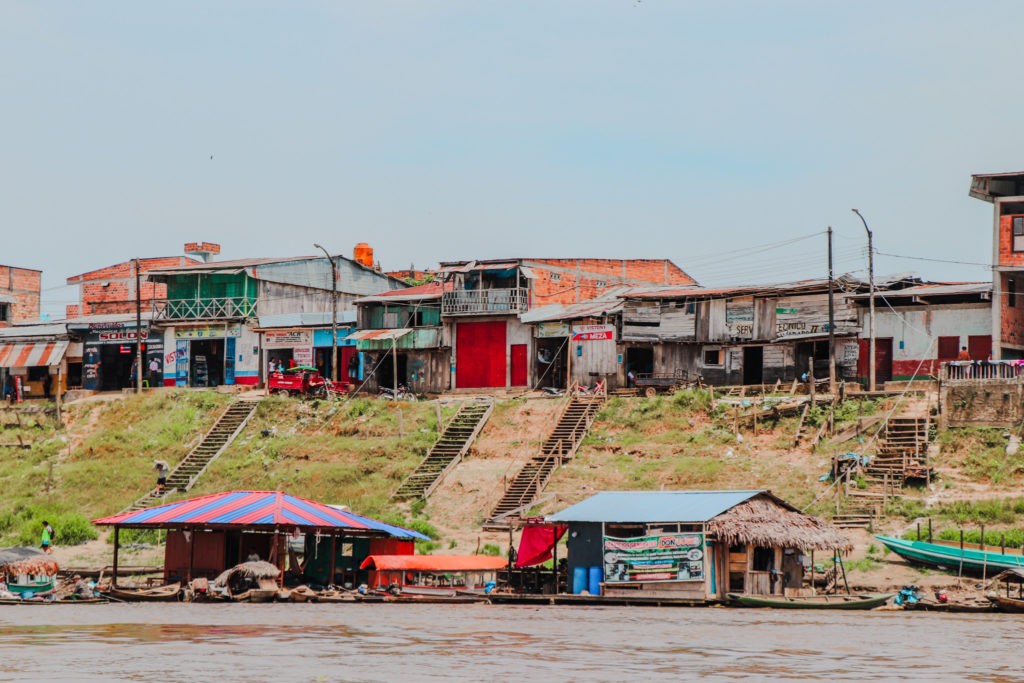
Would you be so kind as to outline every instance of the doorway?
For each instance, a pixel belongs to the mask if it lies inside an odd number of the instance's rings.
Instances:
[[[215,387],[224,383],[224,339],[205,339],[203,340],[191,340],[190,345],[190,385],[194,387]]]
[[[763,383],[763,355],[764,348],[761,346],[748,346],[743,348],[743,378],[742,383],[745,385],[754,385]]]
[[[635,375],[648,374],[653,373],[654,361],[653,347],[643,347],[631,346],[626,349],[626,372],[632,371]]]
[[[566,366],[568,350],[567,337],[536,338],[537,353],[536,368],[536,388],[548,387],[557,388],[562,388],[566,386],[566,381],[564,370]]]
[[[394,370],[394,364],[395,354],[388,351],[382,357],[377,367],[376,376],[378,387],[382,387],[393,388],[395,379]],[[399,384],[408,387],[407,362],[407,353],[397,353],[397,379]]]
[[[99,344],[100,351],[99,386],[99,391],[116,391],[132,386],[132,369],[136,359],[135,350],[135,344]]]

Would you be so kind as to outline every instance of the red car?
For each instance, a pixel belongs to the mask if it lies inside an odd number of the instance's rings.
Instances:
[[[297,366],[280,371],[276,371],[270,374],[268,380],[268,392],[284,396],[290,395],[305,396],[326,396],[341,389],[341,385],[335,385],[327,379],[322,376],[316,368],[305,366]]]

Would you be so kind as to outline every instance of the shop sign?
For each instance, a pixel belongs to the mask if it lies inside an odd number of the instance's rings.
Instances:
[[[291,348],[301,346],[312,346],[312,331],[307,329],[292,329],[288,330],[269,330],[263,332],[263,342],[264,348]]]
[[[113,344],[134,343],[138,336],[135,330],[117,329],[98,332],[90,335],[89,341],[92,343],[107,344]],[[148,330],[143,330],[141,334],[141,338],[144,342],[149,336]]]
[[[536,338],[557,338],[569,336],[569,327],[568,323],[550,322],[538,324],[536,330]]]
[[[193,327],[189,328],[175,328],[175,339],[199,339],[214,338],[237,337],[241,337],[241,329],[238,327],[231,328],[217,327]]]
[[[310,345],[306,347],[297,347],[293,348],[292,356],[296,364],[299,365],[312,366],[313,362],[313,349]]]
[[[626,539],[607,536],[603,537],[604,579],[608,583],[704,581],[704,537],[702,533],[679,533],[675,534],[661,534]]]
[[[615,340],[615,326],[610,324],[604,324],[602,325],[577,325],[572,327],[572,337],[573,341],[584,341]]]

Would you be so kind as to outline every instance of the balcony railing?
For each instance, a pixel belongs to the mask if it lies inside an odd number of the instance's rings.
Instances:
[[[519,313],[528,310],[528,290],[523,288],[459,290],[443,293],[441,315],[477,315]]]
[[[154,318],[160,320],[216,320],[246,318],[254,316],[256,312],[256,301],[246,297],[221,297],[219,298],[182,299],[160,300],[154,301]]]
[[[946,382],[967,381],[1005,381],[1009,380],[1020,381],[1024,380],[1024,365],[1017,361],[951,361],[942,363],[940,376],[942,381]]]

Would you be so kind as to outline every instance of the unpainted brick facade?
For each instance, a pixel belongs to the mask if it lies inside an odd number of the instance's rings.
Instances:
[[[14,297],[15,303],[0,302],[0,326],[5,327],[15,323],[27,322],[37,320],[40,314],[41,271],[17,267],[0,265],[0,293],[8,297]]]
[[[531,307],[541,306],[558,303],[563,304],[575,303],[596,297],[613,288],[625,285],[694,285],[696,281],[668,259],[531,259],[522,262],[534,272]]]
[[[136,309],[136,281],[135,260],[130,260],[86,273],[68,278],[67,285],[79,285],[79,304],[66,306],[66,314],[68,318],[98,314],[121,314],[134,313]],[[143,275],[150,270],[196,263],[194,259],[184,256],[139,259],[139,270]],[[152,301],[166,298],[166,284],[149,282],[143,279],[140,290],[143,310],[149,310]]]

